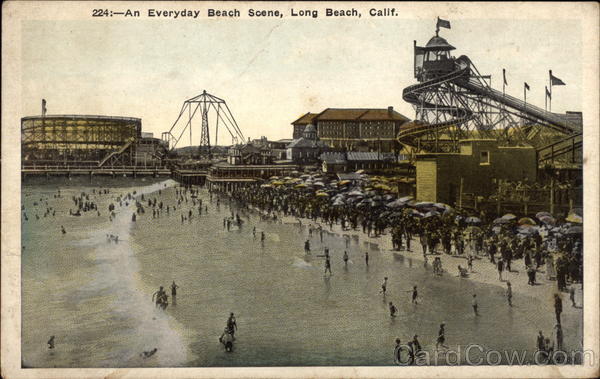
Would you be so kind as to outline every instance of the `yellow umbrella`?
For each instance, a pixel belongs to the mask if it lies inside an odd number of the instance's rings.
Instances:
[[[306,184],[302,183],[300,184],[298,184],[294,187],[297,188],[306,188],[307,186]]]
[[[343,180],[339,182],[338,185],[346,185],[352,183],[348,180]]]
[[[271,183],[274,185],[279,186],[284,184],[283,182],[279,181],[275,181]]]
[[[319,197],[329,197],[329,195],[327,193],[323,192],[317,192],[316,196]]]

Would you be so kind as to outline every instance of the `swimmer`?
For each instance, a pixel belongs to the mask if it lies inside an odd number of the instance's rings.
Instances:
[[[141,354],[139,355],[141,356],[145,359],[150,357],[154,355],[157,351],[157,348],[155,348],[149,351],[145,351]]]

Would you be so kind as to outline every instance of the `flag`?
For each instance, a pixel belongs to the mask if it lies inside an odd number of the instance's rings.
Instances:
[[[46,104],[46,100],[44,99],[42,99],[42,115],[45,116],[47,111]]]
[[[438,16],[436,28],[438,29],[441,27],[449,29],[451,29],[451,26],[449,21],[441,19]]]
[[[545,87],[546,97],[551,99],[551,94],[548,89],[549,88]]]
[[[554,76],[553,75],[551,70],[549,71],[550,79],[550,84],[551,86],[566,85],[562,80]]]
[[[530,90],[530,86],[525,82],[524,81],[524,86],[526,90]]]
[[[503,71],[503,77],[504,85],[507,86],[508,84],[507,85],[506,75],[506,71],[505,69],[501,70]]]

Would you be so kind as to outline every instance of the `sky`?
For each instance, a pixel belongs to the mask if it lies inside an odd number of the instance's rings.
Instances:
[[[141,19],[134,22],[104,19],[22,21],[22,92],[23,116],[40,115],[41,98],[47,99],[48,114],[84,114],[140,117],[145,132],[153,132],[155,137],[171,128],[185,100],[206,91],[226,100],[245,136],[255,138],[266,136],[270,139],[291,138],[292,130],[290,123],[306,112],[319,112],[328,107],[349,108],[386,108],[390,106],[410,118],[414,118],[414,109],[402,99],[402,89],[417,82],[413,77],[413,40],[423,46],[435,33],[435,18],[419,18],[412,13],[393,18],[327,19],[236,19],[156,20]],[[453,29],[442,29],[440,35],[456,48],[453,56],[467,55],[482,74],[492,74],[492,87],[502,89],[502,68],[507,69],[507,93],[522,99],[524,80],[529,84],[528,102],[544,107],[544,86],[548,84],[548,69],[568,85],[553,88],[553,112],[581,111],[582,93],[582,29],[579,20],[523,20],[464,18],[440,15],[450,20]],[[194,145],[200,142],[200,118],[194,121]],[[232,142],[222,129],[219,134],[219,143]],[[189,146],[189,139],[183,138],[178,146]]]

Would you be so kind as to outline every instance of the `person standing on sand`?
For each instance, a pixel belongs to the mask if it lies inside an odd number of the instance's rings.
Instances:
[[[562,299],[561,299],[559,294],[557,293],[555,294],[554,295],[554,304],[556,320],[558,324],[561,324],[562,303]]]
[[[345,266],[347,266],[349,258],[348,255],[347,251],[344,251],[343,259]]]
[[[502,259],[500,257],[497,262],[497,268],[499,277],[499,281],[503,281],[502,274],[504,266],[504,263]]]
[[[569,290],[569,297],[571,301],[572,307],[576,307],[575,298],[575,289],[573,284],[572,284]]]
[[[397,309],[393,304],[392,302],[389,302],[389,306],[390,314],[391,317],[396,317]]]
[[[510,281],[507,281],[507,284],[506,295],[509,306],[512,307],[512,287]]]
[[[473,294],[472,297],[472,305],[474,312],[475,316],[479,316],[478,311],[478,304],[476,296],[476,294]]]
[[[369,265],[369,256],[368,252],[365,252],[365,261],[367,268]]]
[[[388,277],[384,277],[384,280],[381,286],[382,289],[381,289],[380,293],[384,293],[383,294],[385,298],[386,293]]]
[[[445,344],[444,346],[445,338],[445,324],[443,321],[440,325],[438,333],[438,337],[436,343],[436,348],[437,350],[440,345],[443,347],[447,349],[448,348]]]
[[[324,274],[326,274],[328,270],[331,276],[332,275],[330,259],[329,255],[326,255],[325,258],[325,269]]]

